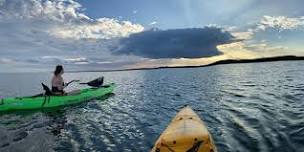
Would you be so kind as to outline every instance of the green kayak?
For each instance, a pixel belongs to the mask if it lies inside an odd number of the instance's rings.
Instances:
[[[56,107],[74,104],[83,102],[102,97],[107,94],[112,93],[113,89],[114,89],[115,85],[113,82],[112,84],[105,86],[104,86],[97,88],[88,88],[80,90],[77,94],[73,94],[61,96],[45,96],[41,95],[29,97],[19,97],[0,99],[0,112],[3,111],[23,110],[47,108]]]

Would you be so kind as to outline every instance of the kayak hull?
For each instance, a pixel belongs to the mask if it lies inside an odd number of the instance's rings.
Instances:
[[[159,137],[151,151],[152,152],[185,152],[189,151],[198,152],[217,152],[217,150],[211,135],[208,131],[206,126],[196,113],[188,106],[180,110],[180,112],[173,118],[171,122],[164,132]]]
[[[0,102],[0,112],[3,111],[27,110],[38,109],[49,108],[63,106],[75,104],[83,102],[102,97],[105,95],[113,92],[115,85],[116,84],[111,84],[106,86],[98,88],[88,88],[80,90],[79,93],[70,95],[58,96],[47,96],[25,97],[18,97],[1,99]]]

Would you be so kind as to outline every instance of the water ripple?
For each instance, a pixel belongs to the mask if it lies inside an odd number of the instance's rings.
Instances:
[[[190,104],[204,121],[212,135],[220,152],[232,152],[236,151],[247,152],[254,151],[269,152],[273,151],[292,152],[304,152],[304,104],[303,99],[304,95],[303,72],[299,62],[273,62],[275,63],[226,65],[203,68],[177,69],[166,69],[146,71],[133,71],[102,73],[67,73],[65,77],[71,79],[79,79],[87,81],[104,74],[107,82],[115,82],[117,86],[114,94],[105,98],[74,106],[44,111],[35,111],[0,114],[0,151],[21,151],[26,148],[33,151],[105,151],[110,152],[119,151],[134,152],[149,151],[155,141],[181,107]],[[0,92],[3,97],[35,94],[42,90],[36,85],[50,77],[49,73],[16,75],[8,74],[0,75]],[[15,80],[28,86],[19,88],[11,85],[9,80]],[[82,87],[74,84],[70,89]],[[34,74],[38,79],[31,79]]]

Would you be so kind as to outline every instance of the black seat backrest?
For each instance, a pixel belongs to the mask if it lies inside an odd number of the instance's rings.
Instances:
[[[45,92],[45,95],[49,95],[48,96],[52,95],[52,92],[49,88],[49,87],[42,83],[41,83]]]

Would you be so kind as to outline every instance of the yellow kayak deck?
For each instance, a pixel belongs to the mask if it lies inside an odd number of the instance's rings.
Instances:
[[[217,150],[211,135],[208,131],[206,126],[196,113],[188,106],[186,106],[180,110],[165,130],[160,136],[156,142],[151,152],[217,152]]]

